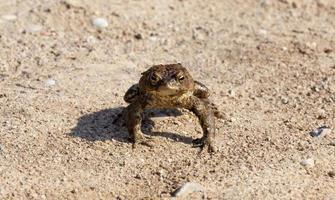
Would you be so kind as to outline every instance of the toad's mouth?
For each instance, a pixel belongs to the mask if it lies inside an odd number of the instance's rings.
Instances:
[[[173,96],[182,94],[183,92],[184,91],[180,90],[180,87],[168,84],[167,85],[163,85],[159,87],[156,91],[159,96]]]

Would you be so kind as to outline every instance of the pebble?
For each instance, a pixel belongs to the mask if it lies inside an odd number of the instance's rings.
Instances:
[[[92,24],[97,28],[106,28],[108,25],[108,23],[106,19],[104,18],[93,18],[92,20]]]
[[[134,35],[135,39],[139,40],[143,39],[142,35],[139,33],[138,33]]]
[[[315,42],[308,42],[307,41],[306,46],[312,49],[315,49],[317,47],[317,43]]]
[[[157,41],[157,37],[155,36],[150,36],[149,39],[150,41],[155,42]]]
[[[227,120],[230,122],[236,122],[236,118],[232,117],[231,117]]]
[[[228,94],[230,97],[234,97],[235,95],[235,91],[231,89],[228,90]]]
[[[93,36],[88,36],[86,40],[87,42],[91,44],[95,44],[96,42],[96,38]]]
[[[208,35],[207,31],[200,27],[198,27],[193,30],[193,34],[192,38],[195,40],[201,41],[205,40]]]
[[[307,159],[303,160],[299,163],[303,166],[306,167],[313,167],[315,163],[314,160],[315,159],[309,158]]]
[[[18,16],[9,14],[7,15],[2,15],[1,18],[8,21],[14,21],[18,18],[16,17]]]
[[[282,96],[281,97],[281,102],[284,104],[288,104],[289,102],[289,101],[288,97]]]
[[[172,195],[175,197],[185,197],[185,196],[194,192],[204,192],[204,190],[202,186],[200,184],[192,182],[188,182],[186,183],[175,191]]]
[[[331,131],[330,127],[324,126],[322,126],[318,128],[317,129],[312,131],[309,134],[311,135],[309,136],[316,137],[320,138],[325,136],[331,132]]]
[[[327,117],[327,113],[324,109],[320,109],[318,110],[318,114],[317,118],[320,119],[326,119]]]
[[[38,24],[33,24],[35,25],[30,25],[26,27],[25,31],[29,33],[35,33],[41,31],[43,27],[42,26]]]
[[[45,85],[51,87],[49,86],[54,86],[56,83],[56,81],[52,79],[49,79],[45,81]]]
[[[261,35],[267,35],[267,30],[263,29],[260,29],[259,32]]]

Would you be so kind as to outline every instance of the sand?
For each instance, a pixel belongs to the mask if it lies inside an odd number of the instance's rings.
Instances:
[[[334,104],[335,100],[335,0],[291,0],[233,1],[169,0],[165,1],[77,0],[50,1],[44,0],[0,0],[0,199],[170,199],[174,191],[185,183],[190,182],[202,185],[204,192],[191,193],[182,199],[335,199],[335,179],[331,172],[335,170]],[[199,153],[199,149],[192,147],[191,140],[202,135],[199,123],[193,114],[185,110],[149,112],[155,125],[144,123],[144,132],[154,137],[156,145],[152,148],[141,146],[134,149],[127,139],[127,130],[111,124],[115,117],[127,105],[123,100],[123,95],[130,86],[138,81],[141,72],[155,64],[163,64],[180,62],[189,69],[194,78],[206,84],[212,91],[211,100],[216,103],[226,118],[217,121],[218,136],[216,141],[220,151],[214,155]],[[327,126],[333,129],[321,137],[311,137],[309,132],[321,126]],[[107,27],[95,27],[91,21],[96,18],[104,18],[108,23]],[[312,165],[301,165],[305,160],[313,161]]]

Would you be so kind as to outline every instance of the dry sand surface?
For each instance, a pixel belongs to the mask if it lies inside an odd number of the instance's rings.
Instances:
[[[320,137],[311,137],[309,132],[321,126],[335,127],[335,0],[240,0],[236,1],[194,0],[140,0],[136,1],[100,0],[0,0],[0,199],[170,199],[172,192],[187,182],[199,184],[204,192],[196,192],[179,198],[193,199],[335,199],[335,140],[334,131],[328,131]],[[155,148],[140,146],[134,149],[127,139],[127,130],[111,123],[126,104],[123,100],[123,95],[129,86],[137,82],[141,72],[154,64],[180,62],[189,69],[194,78],[206,84],[212,91],[211,99],[225,115],[225,119],[217,121],[219,152],[215,154],[199,153],[199,149],[192,147],[191,141],[202,134],[200,126],[194,115],[184,109],[178,112],[162,110],[148,113],[155,123],[154,127],[144,122],[143,131],[155,138]],[[102,18],[101,28],[95,27],[91,21],[97,17]]]

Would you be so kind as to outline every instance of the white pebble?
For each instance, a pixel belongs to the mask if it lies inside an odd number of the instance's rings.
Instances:
[[[230,122],[236,122],[236,118],[232,117],[231,117],[227,120]]]
[[[313,167],[315,163],[314,164],[314,159],[310,158],[303,160],[299,163],[303,166],[306,167]]]
[[[281,102],[284,104],[288,104],[289,102],[289,101],[288,97],[284,96],[281,96]]]
[[[52,79],[49,79],[45,81],[45,85],[48,86],[54,86],[56,83],[56,81]]]
[[[108,23],[106,19],[102,18],[93,18],[92,20],[92,24],[97,28],[106,28],[108,25]]]
[[[202,186],[200,184],[192,182],[188,182],[186,183],[175,191],[173,194],[174,197],[182,197],[194,192],[203,192],[204,190]]]
[[[157,37],[156,36],[153,36],[149,37],[149,40],[153,42],[156,42],[157,41]]]
[[[259,32],[259,34],[263,35],[267,35],[267,30],[263,29],[260,29]]]
[[[317,47],[317,43],[315,42],[308,42],[307,41],[306,46],[312,49],[315,49]]]
[[[17,17],[18,16],[9,14],[7,15],[2,15],[1,18],[8,21],[13,21],[17,19]]]
[[[41,31],[43,27],[41,25],[37,24],[33,25],[28,25],[30,26],[26,27],[26,30],[25,28],[26,32],[31,33],[35,33]]]
[[[91,44],[95,44],[96,42],[96,38],[93,36],[88,36],[86,40],[87,42]]]

